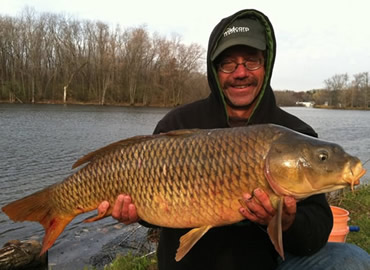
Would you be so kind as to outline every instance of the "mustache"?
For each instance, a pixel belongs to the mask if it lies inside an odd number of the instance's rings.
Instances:
[[[247,79],[235,79],[227,81],[226,81],[224,85],[227,87],[229,86],[233,87],[237,86],[241,86],[248,85],[257,86],[258,82],[259,81],[255,78],[249,78]]]

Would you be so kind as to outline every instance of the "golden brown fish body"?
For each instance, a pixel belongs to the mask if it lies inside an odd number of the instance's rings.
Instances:
[[[243,219],[238,210],[240,206],[239,200],[245,191],[251,191],[257,187],[270,188],[264,177],[264,159],[271,143],[262,139],[257,141],[258,134],[254,134],[254,139],[250,136],[242,136],[243,129],[222,129],[218,130],[205,130],[172,132],[166,135],[139,137],[116,144],[113,150],[99,158],[95,152],[91,156],[94,160],[63,183],[54,187],[53,192],[57,209],[63,209],[67,212],[75,211],[76,205],[85,210],[93,210],[103,199],[109,199],[113,204],[117,195],[123,193],[130,194],[137,208],[140,217],[150,223],[162,226],[182,228],[187,227],[197,227],[205,224],[220,225],[232,223]],[[269,138],[274,138],[273,133]]]
[[[274,125],[257,125],[248,127],[207,130],[181,130],[153,136],[138,136],[109,145],[80,159],[73,167],[88,164],[60,183],[5,206],[2,210],[14,221],[39,221],[47,231],[44,240],[43,253],[51,246],[64,228],[76,215],[93,210],[104,200],[108,200],[112,206],[117,196],[122,193],[130,194],[141,218],[149,223],[165,227],[182,228],[196,228],[183,237],[176,260],[180,260],[190,249],[210,228],[238,222],[244,218],[239,212],[241,195],[258,187],[268,192],[274,207],[278,209],[282,207],[281,199],[285,194],[300,199],[316,194],[334,190],[359,183],[359,179],[365,172],[359,160],[347,154],[337,145],[299,134],[288,129]],[[272,242],[283,257],[281,238],[281,227],[269,231]],[[93,221],[111,214],[111,208],[109,212],[87,221]]]

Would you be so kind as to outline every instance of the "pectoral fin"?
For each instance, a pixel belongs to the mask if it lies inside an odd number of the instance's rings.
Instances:
[[[176,261],[180,261],[189,251],[196,243],[212,226],[204,226],[202,227],[193,229],[184,235],[180,238],[180,245],[177,251],[175,259]]]
[[[283,202],[283,198],[280,198],[278,202],[277,212],[269,224],[267,230],[269,236],[276,250],[283,259],[284,261],[284,254],[282,236],[282,222]]]

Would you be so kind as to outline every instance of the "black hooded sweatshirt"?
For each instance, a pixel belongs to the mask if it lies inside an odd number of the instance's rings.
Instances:
[[[272,123],[284,126],[305,134],[317,137],[315,131],[308,125],[296,117],[279,108],[276,104],[275,99],[270,83],[276,50],[276,42],[273,28],[268,18],[258,10],[242,10],[222,20],[217,24],[210,36],[207,57],[207,69],[208,81],[211,92],[207,98],[173,109],[157,124],[154,133],[168,132],[172,130],[198,128],[206,129],[215,128],[230,128],[230,122],[226,110],[225,100],[218,82],[216,69],[211,60],[211,56],[217,45],[218,41],[228,25],[237,18],[244,17],[251,17],[256,18],[266,27],[266,39],[267,43],[265,69],[265,76],[262,88],[257,99],[257,105],[246,123],[248,125],[267,123]],[[190,229],[178,229],[162,228],[157,253],[159,270],[172,270],[185,269],[190,270],[203,269],[225,269],[229,270],[244,269],[273,269],[277,267],[278,256],[266,232],[266,227],[245,220],[239,223],[228,226],[213,228],[204,235],[180,262],[176,262],[174,258],[179,244],[179,238]],[[313,196],[298,202],[295,221],[289,229],[283,233],[283,243],[285,252],[295,255],[311,255],[325,245],[332,227],[332,214],[324,195]]]

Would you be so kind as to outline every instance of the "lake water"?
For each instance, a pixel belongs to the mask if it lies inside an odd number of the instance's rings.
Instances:
[[[0,109],[0,206],[62,180],[71,173],[71,166],[80,157],[87,153],[112,142],[136,135],[151,134],[156,124],[168,110],[163,108],[139,108],[88,106],[38,105],[9,105],[1,104]],[[370,159],[370,111],[327,110],[297,107],[283,108],[302,119],[312,126],[318,133],[320,138],[338,143],[344,147],[346,151],[360,158],[363,162]],[[82,214],[70,224],[58,239],[53,247],[49,252],[49,263],[54,264],[53,269],[70,269],[72,261],[74,266],[88,264],[90,255],[99,251],[104,244],[121,234],[125,227],[110,218],[89,224],[80,222],[87,216]],[[6,215],[0,212],[0,247],[9,240],[33,238],[41,240],[44,234],[43,229],[38,223],[29,222],[21,223],[14,223],[9,220]],[[365,182],[369,182],[370,175],[368,174],[363,178]],[[370,161],[364,166],[370,171]]]
[[[152,134],[156,124],[168,110],[160,108],[133,108],[117,107],[83,106],[43,105],[8,105],[0,104],[0,206],[62,180],[72,172],[71,167],[74,162],[85,154],[117,140],[141,134]],[[109,218],[93,223],[81,223],[89,214],[78,216],[63,232],[49,252],[49,264],[53,265],[53,270],[68,269],[83,269],[83,266],[89,264],[89,258],[100,250],[103,245],[121,235],[125,229],[130,231],[130,226],[126,227]],[[26,239],[30,238],[41,240],[44,234],[43,226],[33,222],[17,223],[11,222],[5,214],[0,211],[0,247],[10,239]]]

